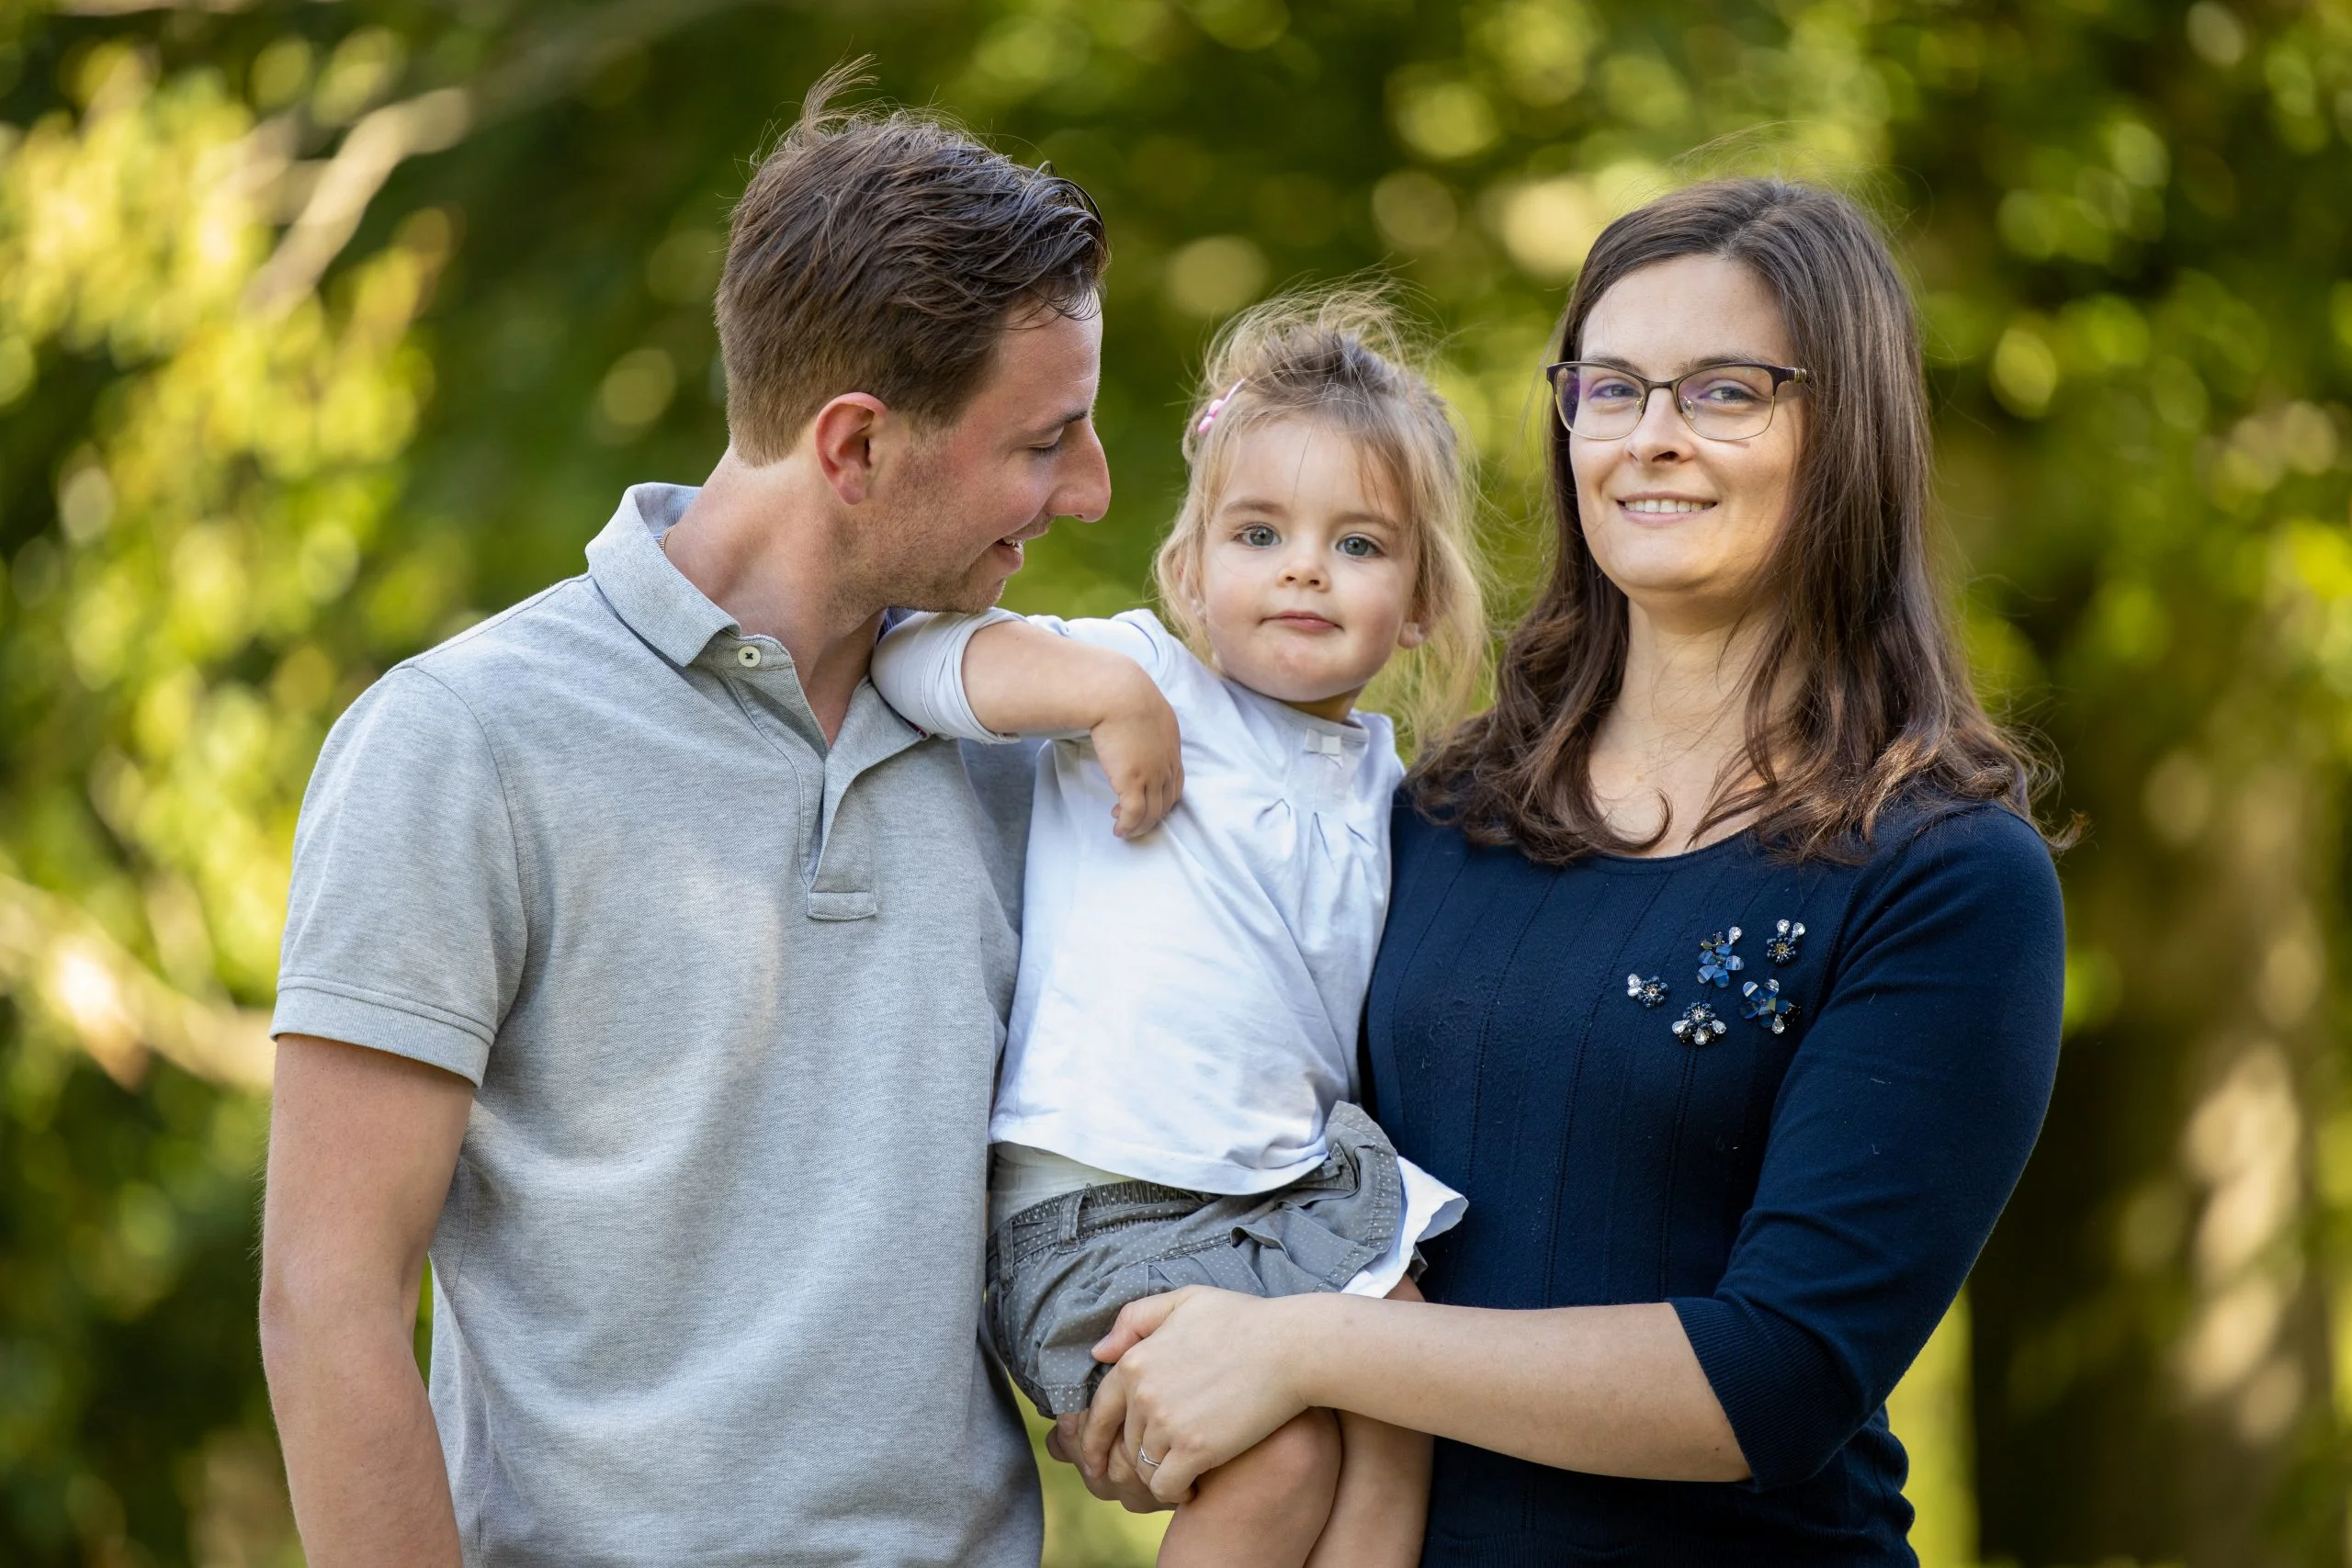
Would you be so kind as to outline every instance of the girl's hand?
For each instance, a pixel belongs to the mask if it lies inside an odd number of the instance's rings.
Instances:
[[[1045,1447],[1050,1457],[1075,1468],[1091,1494],[1101,1500],[1117,1502],[1131,1513],[1145,1514],[1165,1511],[1176,1505],[1157,1497],[1143,1481],[1133,1476],[1131,1468],[1114,1481],[1106,1468],[1088,1469],[1082,1446],[1087,1413],[1082,1411],[1058,1418],[1046,1437]]]
[[[1266,1299],[1202,1287],[1188,1288],[1129,1303],[1093,1354],[1116,1364],[1099,1388],[1089,1412],[1081,1468],[1106,1475],[1114,1485],[1131,1472],[1148,1483],[1154,1495],[1170,1504],[1184,1500],[1200,1475],[1240,1455],[1309,1405],[1295,1384],[1301,1324],[1325,1297]],[[1138,1451],[1159,1462],[1138,1467]]]
[[[1089,730],[1096,756],[1118,798],[1114,814],[1114,834],[1121,839],[1136,838],[1156,827],[1180,799],[1183,783],[1180,727],[1172,708],[1156,684],[1137,666],[1121,659],[1131,677],[1120,680],[1116,698]]]

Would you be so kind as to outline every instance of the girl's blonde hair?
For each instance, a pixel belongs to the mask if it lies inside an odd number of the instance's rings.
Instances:
[[[1250,431],[1287,419],[1315,419],[1353,438],[1399,507],[1415,570],[1409,619],[1423,626],[1426,640],[1391,660],[1367,695],[1367,705],[1392,713],[1408,740],[1430,744],[1465,715],[1479,694],[1488,642],[1475,530],[1476,492],[1465,443],[1448,405],[1420,369],[1393,305],[1381,288],[1356,286],[1277,297],[1232,318],[1212,342],[1182,442],[1191,477],[1181,511],[1154,560],[1154,581],[1166,620],[1201,657],[1214,663],[1203,618],[1200,574],[1209,530],[1240,439]]]

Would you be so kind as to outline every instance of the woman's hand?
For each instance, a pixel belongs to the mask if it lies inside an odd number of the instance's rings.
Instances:
[[[1171,1505],[1189,1496],[1197,1477],[1243,1453],[1310,1404],[1296,1384],[1304,1323],[1328,1297],[1309,1296],[1268,1300],[1200,1286],[1130,1303],[1093,1354],[1115,1364],[1098,1390],[1088,1415],[1080,1468],[1117,1484],[1127,1475],[1140,1476],[1157,1497]],[[1159,1461],[1139,1468],[1138,1452]]]

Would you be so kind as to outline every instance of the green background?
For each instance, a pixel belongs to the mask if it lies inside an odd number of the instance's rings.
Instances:
[[[1505,610],[1525,602],[1543,547],[1530,485],[1544,416],[1533,370],[1582,252],[1609,216],[1679,181],[1725,170],[1777,170],[1836,180],[1883,215],[1925,302],[1955,588],[1987,697],[2045,739],[2089,833],[2063,863],[2070,915],[2066,1051],[2045,1139],[1962,1303],[1895,1402],[1929,1563],[2344,1563],[2352,1359],[2352,1097],[2345,1082],[2346,775],[2352,758],[2352,6],[2346,0],[1700,3],[1123,0],[752,4],[730,0],[85,0],[61,6],[0,0],[0,1559],[14,1563],[281,1563],[296,1560],[254,1349],[253,1253],[272,984],[294,812],[325,726],[390,662],[567,573],[628,481],[698,479],[723,443],[708,299],[729,198],[819,70],[869,50],[888,97],[950,110],[1023,158],[1048,158],[1099,196],[1114,233],[1102,422],[1118,495],[1103,524],[1057,528],[1012,590],[1015,606],[1095,613],[1133,604],[1177,486],[1176,428],[1194,355],[1218,318],[1280,285],[1384,267],[1412,291],[1482,455]],[[1055,1563],[1147,1562],[1148,1541],[1054,1475]]]

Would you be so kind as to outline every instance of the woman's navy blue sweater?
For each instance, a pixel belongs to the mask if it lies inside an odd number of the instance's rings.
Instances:
[[[1511,849],[1480,849],[1401,804],[1394,819],[1395,891],[1368,1003],[1366,1050],[1374,1105],[1400,1151],[1469,1198],[1465,1221],[1429,1245],[1424,1291],[1436,1302],[1518,1309],[1667,1301],[1676,1309],[1753,1475],[1737,1484],[1626,1480],[1558,1470],[1446,1440],[1439,1444],[1424,1564],[1910,1564],[1905,1455],[1887,1427],[1883,1402],[1956,1295],[2021,1171],[2046,1110],[2059,1049],[2064,959],[2061,898],[2051,858],[2031,827],[1991,806],[1883,820],[1861,864],[1776,859],[1744,834],[1684,856],[1536,865]]]

